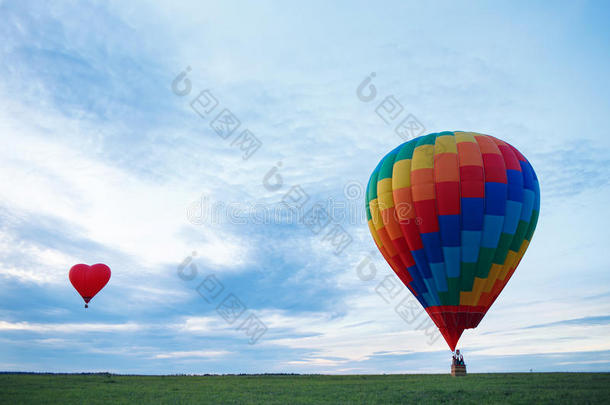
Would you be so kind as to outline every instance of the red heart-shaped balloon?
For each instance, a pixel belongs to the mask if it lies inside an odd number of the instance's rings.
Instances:
[[[88,308],[88,303],[109,281],[111,274],[110,268],[104,264],[99,263],[91,266],[84,264],[76,264],[70,269],[69,276],[70,281],[74,287],[84,300],[86,304],[85,307]]]

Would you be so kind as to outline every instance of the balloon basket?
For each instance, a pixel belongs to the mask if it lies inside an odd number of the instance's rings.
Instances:
[[[452,364],[451,369],[451,375],[455,377],[464,376],[468,375],[467,374],[466,369],[466,365],[464,364],[460,365],[454,364]]]

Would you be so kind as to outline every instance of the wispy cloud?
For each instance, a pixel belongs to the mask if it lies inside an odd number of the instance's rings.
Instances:
[[[7,331],[27,331],[41,333],[57,332],[62,333],[72,333],[101,332],[107,333],[120,332],[132,332],[141,329],[141,325],[134,323],[121,323],[117,324],[99,323],[51,323],[45,324],[41,323],[19,322],[12,322],[0,321],[0,330]]]
[[[231,353],[227,351],[177,351],[173,352],[162,353],[155,355],[154,358],[159,359],[165,359],[188,358],[216,358],[225,356]]]
[[[579,326],[602,325],[606,325],[610,324],[610,316],[596,316],[594,317],[587,317],[575,319],[570,319],[549,323],[543,324],[539,324],[525,327],[524,329],[541,328],[555,326],[565,326],[563,325],[572,326]]]

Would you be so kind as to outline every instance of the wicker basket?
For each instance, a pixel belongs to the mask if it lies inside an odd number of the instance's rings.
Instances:
[[[466,371],[466,366],[464,365],[458,365],[452,364],[451,369],[451,375],[454,376],[466,376],[467,372]]]

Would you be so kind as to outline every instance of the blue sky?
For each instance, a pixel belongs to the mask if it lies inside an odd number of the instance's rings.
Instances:
[[[93,3],[2,1],[0,5],[0,171],[0,370],[37,371],[109,371],[127,373],[229,373],[254,372],[351,373],[447,372],[449,353],[445,341],[426,334],[419,322],[407,323],[394,312],[395,303],[409,296],[404,288],[394,300],[384,301],[379,285],[392,273],[376,250],[363,220],[362,188],[379,159],[403,140],[374,111],[386,96],[392,96],[429,131],[466,130],[492,134],[516,146],[531,162],[541,182],[541,219],[529,249],[510,283],[477,329],[466,331],[460,341],[471,371],[610,371],[610,278],[605,250],[609,241],[610,165],[608,128],[610,55],[609,6],[603,2],[454,2],[369,4],[362,2],[237,2],[227,3],[179,2],[97,2]],[[332,219],[352,241],[337,253],[332,240],[293,219],[281,202],[295,185],[307,193],[306,211],[317,202],[341,207]],[[114,275],[87,311],[67,279],[68,268],[77,263],[107,262]],[[235,134],[224,140],[210,127],[215,115],[225,107],[242,123]],[[209,116],[199,117],[189,103],[206,88],[220,104]],[[229,295],[248,307],[237,321],[229,324],[216,308]],[[263,144],[246,161],[235,139],[246,128]],[[253,345],[240,325],[251,314],[268,329]],[[355,90],[373,72],[377,98],[371,102],[360,101]],[[175,95],[171,84],[188,67],[189,95]],[[176,270],[186,259],[197,268],[196,278],[185,281]],[[199,286],[205,279],[223,290],[207,302]],[[373,278],[361,277],[370,264],[377,270]],[[203,215],[201,207],[215,207],[217,216]],[[260,215],[277,212],[277,219],[265,222]]]

